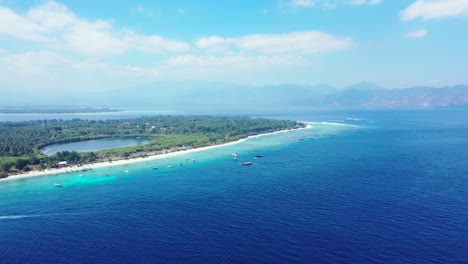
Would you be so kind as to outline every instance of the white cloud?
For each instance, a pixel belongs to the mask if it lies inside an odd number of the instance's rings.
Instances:
[[[93,92],[99,90],[110,90],[130,85],[147,80],[153,80],[160,75],[157,68],[145,68],[131,65],[117,66],[108,64],[97,59],[73,60],[56,53],[48,51],[40,51],[15,54],[7,54],[0,57],[0,87],[25,91],[40,91],[50,95],[50,91],[61,93],[69,90]]]
[[[420,17],[425,20],[459,16],[468,15],[468,0],[418,0],[399,13],[401,20],[406,21],[414,19]]]
[[[259,84],[267,82],[277,81],[276,78],[284,78],[293,76],[296,69],[310,68],[312,64],[309,60],[301,56],[279,55],[274,55],[248,56],[236,54],[232,55],[203,55],[188,54],[184,55],[176,56],[170,58],[157,67],[160,74],[159,78],[165,80],[205,80],[242,83]]]
[[[26,15],[21,17],[26,20],[37,25],[39,31],[43,32],[44,34],[51,33],[64,30],[69,26],[73,24],[78,20],[74,14],[65,6],[56,2],[52,1],[48,1],[41,5],[36,7],[29,10]]]
[[[288,3],[289,6],[298,7],[310,7],[315,6],[315,1],[309,0],[293,0]]]
[[[135,6],[131,9],[132,13],[146,16],[150,18],[152,18],[154,16],[154,12],[150,9],[142,5],[138,5],[136,6]]]
[[[145,52],[153,53],[174,52],[182,52],[190,50],[190,45],[187,43],[159,36],[160,35],[142,35],[135,33],[131,31],[126,31],[123,37],[124,44],[125,42],[128,47],[133,47],[138,50]]]
[[[425,37],[428,33],[428,30],[424,29],[419,29],[421,30],[417,30],[406,33],[403,35],[402,36],[402,37],[407,38],[421,38]]]
[[[23,13],[0,6],[0,37],[11,43],[19,43],[22,49],[30,49],[29,52],[16,53],[12,50],[0,50],[0,87],[8,87],[12,89],[43,89],[47,91],[60,91],[66,88],[90,91],[127,86],[144,81],[185,79],[230,81],[245,80],[256,82],[270,82],[274,79],[280,82],[286,78],[293,81],[297,74],[296,70],[307,72],[311,65],[310,55],[339,51],[352,48],[354,44],[351,38],[318,31],[290,32],[279,34],[254,34],[236,37],[206,36],[190,42],[167,38],[156,34],[141,34],[130,29],[118,28],[109,20],[82,18],[64,5],[53,1],[48,1],[31,8]],[[135,61],[142,57],[142,63],[126,64],[124,55],[116,59],[110,55],[120,55],[135,51],[132,55]],[[135,13],[148,12],[145,7],[133,9]],[[138,52],[156,54],[158,56],[147,56]],[[315,2],[321,7],[326,2]],[[297,4],[307,5],[306,1]]]
[[[120,54],[125,52],[128,48],[127,43],[120,38],[110,33],[111,25],[106,22],[88,23],[79,21],[75,21],[72,27],[62,35],[58,45],[63,45],[62,47],[81,53],[100,55],[113,54]]]
[[[9,35],[16,38],[25,40],[42,41],[46,41],[47,37],[40,32],[43,31],[41,27],[35,23],[22,16],[18,15],[11,10],[4,7],[0,7],[0,34]]]
[[[132,8],[132,12],[142,14],[144,14],[146,10],[144,6],[140,5],[138,5]]]
[[[350,1],[351,5],[375,5],[379,4],[384,0],[352,0]]]
[[[337,7],[337,3],[336,1],[318,0],[290,0],[290,1],[286,3],[282,3],[281,6],[283,8],[290,8],[288,9],[295,8],[309,8],[314,7],[321,8],[325,10],[331,10],[336,8]]]
[[[198,39],[195,44],[199,49],[216,50],[229,50],[234,49],[264,53],[283,54],[283,53],[306,54],[313,54],[322,53],[350,49],[353,45],[352,39],[348,37],[339,37],[327,33],[316,31],[308,31],[306,32],[294,32],[282,34],[257,34],[249,35],[237,38],[225,38],[217,36],[206,37]]]
[[[46,90],[49,86],[51,90],[58,90],[65,88],[67,82],[71,81],[76,82],[77,78],[66,79],[71,76],[67,74],[70,62],[65,58],[57,54],[46,51],[40,51],[38,52],[30,52],[19,54],[8,54],[4,56],[0,56],[0,67],[3,71],[0,71],[0,87],[11,89],[24,91],[28,93],[35,91]],[[60,88],[56,86],[60,82]]]
[[[102,56],[107,55],[123,54],[132,51],[161,54],[186,52],[191,50],[193,44],[182,41],[171,39],[158,35],[151,35],[139,34],[131,30],[119,29],[115,28],[111,22],[106,20],[89,20],[79,17],[64,5],[53,1],[49,1],[28,10],[25,14],[19,14],[7,8],[0,7],[0,34],[7,35],[11,37],[44,44],[43,48],[51,48],[55,50],[69,50],[77,53]],[[352,38],[335,36],[324,32],[314,31],[295,32],[280,34],[255,34],[234,38],[225,38],[216,36],[199,38],[195,43],[198,48],[208,52],[233,52],[244,51],[266,53],[279,53],[315,54],[347,49],[352,46]],[[290,3],[299,6],[309,6],[316,3],[312,0],[296,0]],[[147,11],[142,5],[134,8],[135,12],[143,12]]]
[[[326,10],[331,10],[336,8],[337,4],[333,2],[324,2],[323,4],[323,8]]]
[[[231,55],[200,55],[194,54],[176,55],[153,65],[145,67],[134,65],[115,66],[98,59],[73,60],[56,53],[45,51],[17,54],[0,55],[0,68],[5,70],[0,72],[0,87],[25,91],[39,91],[50,94],[50,91],[61,93],[71,90],[91,92],[95,90],[111,90],[157,80],[214,80],[235,82],[239,81],[252,83],[270,81],[282,74],[290,77],[285,71],[294,71],[298,69],[310,68],[312,64],[308,59],[301,56],[285,55],[271,55],[249,56],[237,54]],[[274,77],[270,75],[272,71],[277,72]]]
[[[89,21],[85,19],[79,18],[64,5],[58,3],[53,1],[49,1],[31,9],[25,14],[18,14],[9,9],[4,7],[0,7],[0,33],[12,37],[24,40],[46,43],[57,49],[66,49],[80,53],[97,55],[116,54],[121,54],[133,50],[138,50],[146,52],[154,53],[182,51],[186,51],[190,49],[190,45],[184,42],[173,40],[157,35],[142,35],[131,31],[115,29],[110,21],[101,20]],[[147,11],[142,7],[135,10]]]
[[[9,54],[0,57],[0,67],[2,70],[2,75],[7,78],[10,78],[12,73],[28,76],[28,77],[39,76],[50,71],[54,69],[61,69],[64,65],[68,63],[67,59],[57,54],[51,52],[45,51],[41,51],[39,52],[30,52],[19,54]]]

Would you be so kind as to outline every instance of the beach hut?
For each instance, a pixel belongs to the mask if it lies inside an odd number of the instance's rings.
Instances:
[[[68,165],[67,161],[62,161],[60,162],[59,162],[56,164],[59,168],[68,167]]]

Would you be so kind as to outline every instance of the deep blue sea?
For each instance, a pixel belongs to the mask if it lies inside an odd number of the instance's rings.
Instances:
[[[410,110],[368,110],[341,111],[292,111],[255,115],[313,122],[313,128],[251,139],[242,143],[201,152],[126,166],[96,169],[90,171],[17,180],[0,181],[0,263],[91,263],[95,264],[114,263],[468,263],[468,110],[454,109]],[[241,166],[242,161],[253,161],[253,166]],[[238,152],[239,159],[236,163],[231,155]],[[62,188],[53,187],[56,182],[63,184]],[[254,155],[265,155],[255,160]]]

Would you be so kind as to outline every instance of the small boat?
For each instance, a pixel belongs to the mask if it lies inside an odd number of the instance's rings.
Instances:
[[[264,157],[264,155],[255,155],[255,158],[260,158]]]
[[[129,171],[127,170],[123,171],[126,173],[129,173]]]
[[[55,183],[54,186],[57,187],[62,187],[62,185],[58,183]]]
[[[154,167],[153,170],[158,170],[160,168]]]
[[[243,164],[241,165],[247,166],[252,165],[252,162],[243,162]]]
[[[237,161],[238,160],[237,157],[234,157],[234,161]]]
[[[189,158],[186,158],[185,161],[189,161]]]

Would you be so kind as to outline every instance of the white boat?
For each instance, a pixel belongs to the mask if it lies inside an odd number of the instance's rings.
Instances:
[[[243,162],[243,164],[241,165],[247,166],[252,165],[252,162]]]
[[[54,186],[57,187],[62,187],[62,185],[58,183],[55,183]]]
[[[129,173],[129,171],[127,170],[123,171],[126,173]]]

